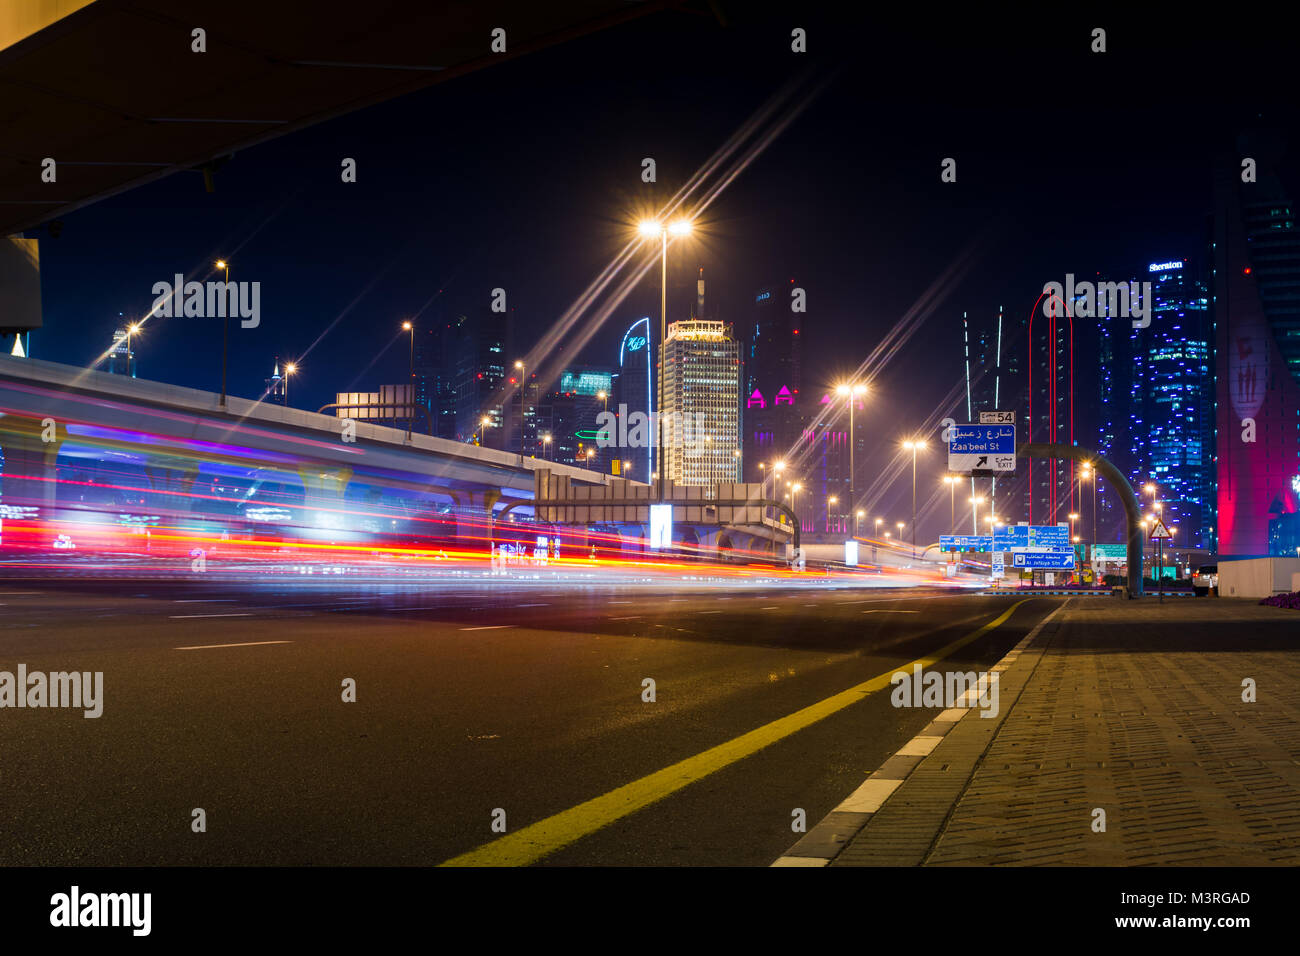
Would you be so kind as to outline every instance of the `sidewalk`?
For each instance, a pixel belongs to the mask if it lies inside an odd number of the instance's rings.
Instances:
[[[1002,671],[1000,716],[990,720],[968,710],[834,857],[831,865],[1280,865],[1300,863],[1300,614],[1243,600],[1219,599],[1125,601],[1075,598]],[[1245,677],[1257,683],[1257,703],[1241,701]],[[1106,811],[1106,832],[1093,832],[1094,808]]]

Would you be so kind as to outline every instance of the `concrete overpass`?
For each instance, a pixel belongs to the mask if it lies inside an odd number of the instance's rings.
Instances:
[[[42,361],[0,356],[0,452],[3,456],[3,499],[48,508],[58,505],[57,468],[80,461],[141,468],[152,488],[180,503],[202,473],[240,472],[301,485],[308,500],[324,504],[341,502],[350,483],[367,480],[410,491],[462,514],[487,514],[508,503],[532,498],[538,468],[565,475],[576,485],[604,485],[610,479],[597,472],[419,434],[407,438],[406,431],[358,422],[349,437],[340,418],[231,397],[223,410],[218,394]]]

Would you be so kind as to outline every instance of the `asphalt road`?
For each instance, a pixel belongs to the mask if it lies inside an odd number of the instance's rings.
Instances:
[[[547,820],[552,844],[541,865],[767,865],[796,841],[791,812],[801,807],[811,827],[935,715],[933,710],[892,708],[887,691],[871,694],[793,732],[777,724],[765,746],[738,756],[723,745],[925,655],[989,623],[1018,602],[1015,598],[925,590],[771,588],[581,588],[551,584],[374,587],[329,580],[306,584],[113,581],[44,581],[0,580],[0,670],[104,672],[103,716],[87,720],[79,710],[0,709],[0,865],[438,864],[494,842],[493,811],[504,810],[507,834]],[[1038,598],[1019,605],[1006,621],[953,653],[937,669],[978,670],[989,667],[1051,610],[1056,601]],[[688,784],[656,772],[698,755]],[[206,812],[206,833],[191,832],[193,808]],[[342,701],[344,679],[356,680],[356,702]],[[655,681],[655,702],[642,701],[644,679]],[[612,792],[599,809],[580,806]]]

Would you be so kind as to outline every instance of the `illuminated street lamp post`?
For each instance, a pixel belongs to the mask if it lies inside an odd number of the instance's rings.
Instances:
[[[1096,484],[1097,477],[1091,462],[1084,462],[1082,467],[1081,476],[1081,480],[1086,480],[1090,482],[1091,486],[1092,536],[1092,544],[1095,545],[1099,543],[1097,536]]]
[[[663,410],[666,346],[667,253],[669,232],[675,236],[684,237],[692,232],[692,223],[684,218],[667,225],[655,220],[644,220],[639,225],[639,232],[645,238],[661,238],[661,312],[658,372],[658,407],[659,412],[657,446],[658,471],[659,475],[657,498],[662,502],[664,498],[663,440],[664,436]]]
[[[526,400],[527,399],[525,382],[526,378],[526,372],[525,363],[521,360],[516,360],[514,366],[519,372],[520,382],[519,386],[520,404],[520,452],[521,456],[526,452]]]
[[[129,323],[127,329],[127,372],[130,377],[135,377],[132,344],[132,337],[139,331],[141,327],[139,323]]]
[[[865,511],[860,509],[856,513],[854,522],[853,535],[856,537],[860,532],[860,525],[861,521],[865,516]]]
[[[223,343],[222,366],[222,381],[220,403],[221,408],[227,407],[227,365],[228,343],[228,316],[223,316]],[[220,259],[215,262],[216,268],[224,270],[227,289],[229,284],[229,264],[225,259]],[[228,293],[223,290],[223,298],[229,299]]]
[[[289,407],[288,390],[290,377],[297,371],[297,366],[293,363],[286,363],[284,373],[284,403],[286,408]]]
[[[970,498],[970,502],[972,506],[972,534],[978,534],[978,521],[977,516],[978,506],[984,503],[984,498],[980,496]]]
[[[959,480],[957,476],[951,475],[947,475],[942,478],[944,483],[950,487],[950,534],[955,535],[955,488]]]
[[[850,426],[849,433],[850,462],[849,477],[849,494],[848,503],[851,510],[856,505],[855,482],[856,477],[855,466],[855,449],[856,443],[854,425],[854,414],[857,397],[867,392],[867,385],[859,383],[850,384],[843,383],[836,387],[837,394],[846,398],[849,409]]]
[[[909,440],[903,442],[903,447],[912,452],[912,543],[913,557],[915,557],[916,511],[916,479],[917,451],[925,449],[926,443],[921,440]]]
[[[542,436],[543,450],[544,454],[543,455],[544,460],[550,460],[550,447],[552,440],[552,436],[548,433]]]
[[[408,361],[407,405],[408,419],[407,439],[408,443],[412,437],[412,426],[415,413],[415,388],[413,362],[414,328],[412,322],[407,321],[402,323],[402,329],[409,332],[410,336],[409,354]]]

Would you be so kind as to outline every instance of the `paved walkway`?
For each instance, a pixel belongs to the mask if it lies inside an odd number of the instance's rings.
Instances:
[[[1294,865],[1300,862],[1300,613],[1229,599],[1119,601],[1073,599],[1014,657],[1000,677],[1000,716],[990,720],[968,710],[834,857],[831,865]],[[1249,677],[1257,683],[1257,703],[1242,702],[1242,681]],[[1093,832],[1094,809],[1105,810],[1105,832]]]

